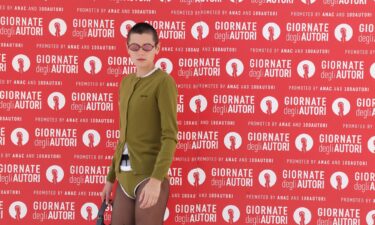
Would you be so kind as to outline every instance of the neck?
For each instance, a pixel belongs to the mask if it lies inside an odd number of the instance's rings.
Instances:
[[[149,73],[151,71],[155,68],[154,64],[151,65],[146,67],[138,68],[137,67],[136,76],[138,77],[142,77]]]

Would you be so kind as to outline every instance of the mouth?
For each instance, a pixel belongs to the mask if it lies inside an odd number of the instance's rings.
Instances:
[[[142,58],[138,58],[137,61],[146,61],[146,59]]]

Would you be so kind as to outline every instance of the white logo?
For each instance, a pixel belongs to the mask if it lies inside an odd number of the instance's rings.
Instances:
[[[199,40],[205,39],[208,36],[209,32],[209,26],[203,21],[199,21],[192,26],[191,31],[192,36],[196,39]]]
[[[335,29],[334,34],[336,39],[340,42],[344,43],[348,41],[352,38],[353,34],[353,30],[350,25],[346,24],[339,24]]]
[[[373,79],[375,79],[375,63],[373,63],[370,68],[370,74]]]
[[[58,37],[62,36],[66,33],[67,29],[67,25],[66,25],[65,21],[59,18],[54,18],[56,19],[51,20],[49,24],[49,31],[51,35]]]
[[[234,77],[238,77],[242,74],[244,70],[244,66],[241,60],[237,59],[232,59],[228,61],[226,65],[226,71],[229,76]]]
[[[314,142],[311,136],[307,134],[303,133],[305,134],[301,134],[298,136],[297,137],[295,141],[295,145],[298,151],[303,152],[307,152],[311,150],[313,146]]]
[[[224,145],[225,145],[227,149],[231,150],[235,150],[239,149],[242,144],[242,138],[239,133],[233,132],[229,132],[224,138]]]
[[[366,215],[366,219],[367,225],[374,225],[375,223],[375,210],[373,210],[367,213],[369,214]]]
[[[275,114],[278,109],[278,103],[277,99],[271,96],[268,96],[263,98],[260,105],[262,112],[268,115]]]
[[[330,178],[330,182],[332,187],[337,190],[341,190],[345,189],[348,185],[349,181],[348,176],[343,172],[336,172],[332,174]]]
[[[340,117],[345,116],[350,112],[350,107],[351,109],[350,103],[347,99],[343,98],[338,98],[333,102],[332,107],[332,109],[335,115],[340,116]]]
[[[230,2],[235,3],[242,3],[244,1],[242,0],[230,0]]]
[[[198,95],[196,96],[195,96],[190,100],[189,105],[192,112],[196,113],[200,113],[206,110],[207,106],[207,99],[202,95]]]
[[[64,171],[60,166],[56,165],[53,165],[49,167],[46,172],[46,176],[47,180],[51,183],[56,184],[61,182],[64,176]]]
[[[263,170],[259,175],[258,180],[261,185],[266,188],[268,188],[272,187],[276,184],[277,178],[277,177],[274,171],[267,169],[265,170]]]
[[[190,171],[188,174],[188,180],[189,184],[196,187],[202,185],[204,182],[206,178],[206,175],[204,171],[200,168],[196,168],[191,170]]]
[[[299,207],[301,208],[296,209],[293,215],[293,218],[296,224],[301,225],[306,225],[310,223],[312,218],[312,215],[309,209],[303,207]]]
[[[280,36],[281,31],[279,26],[278,25],[278,24],[271,22],[272,23],[268,23],[263,27],[262,32],[262,34],[265,39],[269,41],[273,41],[277,40]]]
[[[173,65],[171,61],[167,58],[161,58],[156,61],[155,66],[161,69],[166,72],[166,73],[171,74],[173,69]]]
[[[128,33],[132,27],[136,24],[134,21],[130,20],[127,20],[123,22],[120,27],[120,31],[121,35],[125,38],[127,38]]]
[[[163,221],[166,221],[169,217],[170,213],[168,208],[167,206],[164,214]]]
[[[26,204],[20,201],[16,201],[12,203],[9,208],[9,213],[12,218],[18,220],[22,219],[26,216],[27,212],[27,208]]]
[[[30,60],[28,56],[21,54],[19,54],[14,57],[12,61],[12,66],[15,71],[21,73],[23,73],[29,70],[31,63],[30,65]]]
[[[307,5],[310,5],[316,2],[316,0],[301,0],[302,2],[303,3]]]
[[[60,110],[64,107],[66,102],[65,97],[62,93],[58,92],[54,92],[50,94],[47,100],[48,104],[48,105],[52,110],[56,110],[56,111]]]
[[[83,135],[82,138],[84,145],[90,148],[96,147],[100,142],[100,135],[96,130],[92,129],[88,130],[86,130]]]
[[[22,146],[28,143],[29,139],[29,133],[23,128],[17,128],[12,131],[11,136],[12,143],[17,146]]]
[[[81,208],[81,210],[80,210],[82,218],[88,221],[93,221],[95,220],[98,213],[98,209],[96,205],[93,203],[85,203]]]
[[[297,67],[297,72],[300,77],[306,79],[311,78],[315,73],[315,67],[314,63],[308,60],[304,60],[300,62]]]
[[[102,62],[101,61],[98,57],[94,56],[91,56],[87,58],[84,63],[84,68],[87,73],[93,75],[98,74],[101,70],[102,66]]]
[[[375,136],[372,136],[368,141],[367,143],[368,149],[371,153],[375,154]]]
[[[240,210],[234,205],[229,205],[225,207],[222,212],[223,219],[228,223],[234,223],[238,221],[240,216]]]

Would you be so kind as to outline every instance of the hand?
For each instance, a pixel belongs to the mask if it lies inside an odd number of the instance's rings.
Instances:
[[[146,184],[142,190],[140,196],[139,200],[141,209],[145,209],[154,206],[157,202],[160,194],[161,188],[161,181],[157,179],[153,178],[150,178],[150,179]]]
[[[113,184],[114,183],[112,183],[108,181],[106,182],[101,194],[101,197],[102,203],[105,199],[107,206],[110,202],[110,198],[112,190]]]

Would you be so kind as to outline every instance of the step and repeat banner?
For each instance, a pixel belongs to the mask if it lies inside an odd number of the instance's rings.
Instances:
[[[162,48],[155,65],[172,75],[178,87],[178,143],[174,161],[169,171],[171,193],[164,219],[166,225],[219,224],[375,225],[375,219],[375,88],[375,1],[371,0],[89,0],[82,1],[31,0],[1,0],[0,8],[0,224],[94,224],[100,202],[100,195],[119,136],[118,89],[122,78],[136,70],[125,49],[128,30],[137,22],[146,21],[158,30]],[[110,221],[112,208],[108,208],[104,219]]]

